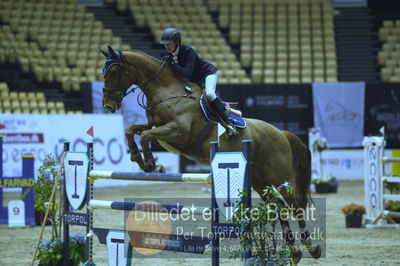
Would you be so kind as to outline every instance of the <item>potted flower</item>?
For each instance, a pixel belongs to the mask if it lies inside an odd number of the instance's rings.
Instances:
[[[364,205],[360,205],[353,203],[346,205],[341,208],[342,212],[345,214],[346,218],[346,227],[359,228],[361,227],[362,223],[362,217],[366,212]]]
[[[52,241],[50,240],[41,240],[39,247],[39,251],[37,255],[38,263],[39,266],[48,266],[63,265],[63,253],[62,255],[63,247],[63,243],[62,239],[57,239]],[[86,242],[85,236],[81,234],[70,234],[69,253],[69,265],[74,266],[81,265],[82,262],[85,262]]]
[[[331,192],[336,193],[337,191],[338,184],[338,180],[335,176],[331,175],[327,175],[327,176],[314,177],[312,180],[312,182],[315,186],[316,193],[329,193]]]
[[[325,175],[323,169],[322,152],[329,149],[328,147],[327,138],[321,137],[320,133],[317,129],[313,128],[314,129],[310,129],[310,140],[314,139],[310,147],[311,152],[312,150],[313,170],[313,184],[317,193],[336,193],[338,186],[338,179],[332,175]]]
[[[233,216],[232,221],[241,225],[242,232],[249,232],[241,234],[239,238],[240,242],[240,250],[236,250],[231,254],[230,258],[236,258],[240,256],[245,257],[244,265],[291,265],[300,258],[296,258],[292,257],[290,248],[285,242],[277,244],[276,239],[274,242],[275,230],[275,226],[279,223],[276,214],[286,209],[287,213],[292,213],[290,209],[283,206],[279,198],[281,189],[287,189],[290,194],[292,189],[286,182],[285,184],[277,188],[268,186],[264,189],[263,198],[266,199],[255,205],[249,207],[242,203],[240,203]],[[270,204],[274,204],[274,208],[270,207]]]

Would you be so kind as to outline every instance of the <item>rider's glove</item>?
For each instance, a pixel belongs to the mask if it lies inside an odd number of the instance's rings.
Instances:
[[[175,62],[172,54],[168,54],[164,57],[163,61],[164,59],[168,65],[176,64],[175,63]]]

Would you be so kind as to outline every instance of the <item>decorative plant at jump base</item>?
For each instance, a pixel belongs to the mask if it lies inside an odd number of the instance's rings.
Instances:
[[[315,177],[312,179],[312,183],[315,185],[317,194],[318,193],[322,193],[337,192],[338,180],[335,176],[331,175],[324,175],[326,176]]]
[[[342,212],[345,214],[346,220],[346,227],[361,227],[362,223],[362,217],[366,212],[364,205],[360,205],[353,203],[350,204],[346,205],[341,208]]]
[[[329,175],[324,175],[322,172],[322,155],[320,155],[321,172],[321,176],[315,177],[313,177],[312,182],[315,186],[317,194],[318,193],[327,193],[332,192],[336,193],[337,192],[338,180],[336,177],[331,174]],[[313,142],[311,146],[312,146],[313,154],[317,152],[321,154],[322,151],[327,150],[329,149],[327,145],[327,139],[322,137],[317,139]]]
[[[247,251],[250,257],[245,260],[245,265],[293,265],[293,261],[291,257],[291,253],[289,247],[286,243],[282,243],[277,247],[276,240],[275,227],[278,221],[277,213],[281,213],[285,212],[290,214],[291,210],[283,205],[280,200],[280,190],[285,189],[291,194],[292,188],[286,183],[277,188],[268,186],[264,189],[263,198],[267,199],[250,208],[241,202],[234,214],[232,221],[240,224],[242,232],[247,232],[240,235],[240,249],[232,253],[230,258],[237,258],[242,255]]]
[[[35,201],[34,206],[37,211],[44,214],[49,206],[50,209],[47,222],[50,221],[53,231],[55,237],[57,238],[60,236],[61,228],[57,230],[57,226],[61,226],[60,219],[62,218],[60,212],[56,212],[61,205],[52,204],[50,207],[48,202],[50,198],[54,184],[54,177],[57,173],[57,168],[58,162],[50,155],[46,155],[45,159],[42,166],[38,169],[39,173],[38,177],[33,186],[28,189],[23,195],[23,198],[32,188],[35,193]],[[58,188],[61,188],[63,182],[59,181],[57,185]],[[61,204],[61,197],[59,203]]]
[[[39,252],[37,258],[39,261],[39,265],[47,266],[52,265],[63,265],[62,263],[63,239],[58,239],[53,241],[48,240],[46,241],[41,240],[39,247]],[[81,263],[85,261],[86,237],[82,234],[70,234],[69,252],[70,260],[69,265],[74,266],[81,265]]]
[[[388,210],[393,211],[400,212],[400,201],[388,201],[386,202],[385,203],[385,209]]]
[[[394,201],[390,200],[385,202],[385,207],[384,205],[385,210],[400,212],[400,201]],[[389,189],[390,194],[400,194],[400,184],[398,183],[385,182],[385,187],[388,191]],[[392,217],[392,218],[396,223],[400,223],[400,219],[396,217]],[[400,174],[400,173],[393,173],[393,176],[399,176]]]
[[[36,210],[45,213],[48,207],[49,208],[48,221],[50,221],[52,230],[51,240],[41,240],[39,247],[39,251],[36,257],[39,261],[39,265],[57,265],[62,257],[62,251],[63,243],[61,238],[62,220],[62,205],[63,201],[62,194],[62,187],[63,183],[61,177],[56,185],[59,196],[55,198],[54,203],[50,204],[48,202],[50,198],[54,184],[54,178],[57,173],[58,162],[50,155],[46,155],[43,165],[38,169],[39,173],[38,177],[33,186],[23,194],[23,198],[32,188],[35,193],[35,203],[34,205]],[[85,261],[85,253],[86,247],[83,235],[70,235],[70,265],[80,265],[80,263]]]
[[[385,188],[389,190],[390,194],[400,194],[400,183],[385,182]],[[400,174],[396,174],[398,175],[392,175],[396,177],[400,175]]]
[[[319,138],[314,141],[312,145],[313,152],[321,152],[328,149],[327,142],[326,138],[322,138],[324,137],[320,138]]]
[[[396,212],[400,212],[400,201],[390,201],[392,200],[385,202],[385,210]],[[400,218],[395,217],[391,217],[396,223],[400,223]]]

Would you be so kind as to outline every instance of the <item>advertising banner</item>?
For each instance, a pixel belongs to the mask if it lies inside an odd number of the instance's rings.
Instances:
[[[322,136],[326,137],[329,148],[358,147],[362,146],[364,123],[364,110],[365,82],[340,82],[338,83],[313,83],[313,89],[314,121],[314,127],[320,131]]]
[[[60,160],[63,152],[63,144],[66,140],[70,142],[70,149],[76,151],[86,151],[86,142],[93,141],[94,145],[94,168],[98,170],[123,171],[141,171],[136,163],[132,163],[127,152],[128,149],[125,143],[125,138],[122,115],[100,114],[53,114],[49,115],[31,114],[5,114],[0,117],[0,124],[5,124],[5,129],[1,130],[0,133],[4,135],[3,156],[3,162],[4,176],[20,176],[22,168],[21,163],[21,155],[26,154],[33,154],[35,157],[35,174],[37,175],[37,170],[42,164],[48,153]],[[128,182],[113,180],[100,180],[95,183],[96,186],[121,185],[126,185]],[[162,161],[176,164],[174,170],[179,169],[179,162],[178,158],[171,159],[162,154]],[[85,133],[92,125],[94,129],[94,138]],[[172,169],[171,164],[167,168]]]

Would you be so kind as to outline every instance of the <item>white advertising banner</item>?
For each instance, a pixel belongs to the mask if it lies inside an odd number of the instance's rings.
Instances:
[[[364,123],[365,82],[339,82],[337,83],[313,83],[312,88],[313,93],[314,115],[314,127],[320,131],[322,136],[326,137],[329,147],[334,148],[362,147]]]
[[[337,177],[339,179],[357,179],[361,180],[364,179],[364,153],[363,149],[349,150],[342,149],[338,150],[328,150],[322,151],[321,158],[322,156],[322,166],[324,175],[329,175]],[[392,150],[388,149],[384,151],[384,156],[393,157]],[[390,173],[392,165],[387,163],[385,166],[385,172]]]
[[[121,115],[102,114],[56,114],[52,115],[28,114],[5,114],[0,117],[0,124],[5,124],[5,129],[1,130],[0,134],[4,135],[3,142],[3,162],[4,176],[20,176],[22,168],[21,155],[26,154],[31,154],[35,155],[35,174],[37,175],[37,170],[42,164],[47,154],[51,154],[59,160],[61,159],[64,141],[70,141],[70,150],[77,151],[86,151],[86,142],[93,141],[94,145],[94,169],[99,170],[122,171],[141,171],[136,163],[130,162],[130,156],[127,152],[128,148],[126,144],[123,123],[123,119]],[[178,156],[169,153],[155,154],[159,162],[169,162],[166,166],[168,170],[172,170],[177,173],[179,169],[179,160]],[[130,181],[132,182],[113,180],[100,180],[95,182],[95,186],[126,185],[138,182]],[[92,125],[94,129],[94,139],[86,133]]]
[[[321,152],[322,171],[325,176],[333,176],[339,179],[364,179],[364,154],[362,149],[358,149],[356,150],[326,150]]]

